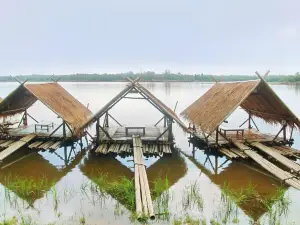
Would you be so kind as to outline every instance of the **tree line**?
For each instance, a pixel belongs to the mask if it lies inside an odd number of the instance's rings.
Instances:
[[[214,82],[215,80],[220,81],[243,81],[257,79],[259,78],[255,75],[224,75],[214,76],[202,74],[193,74],[193,75],[177,73],[171,73],[170,71],[166,71],[163,73],[156,73],[149,71],[150,72],[137,73],[129,72],[125,73],[109,74],[86,74],[82,73],[66,75],[35,75],[37,74],[29,75],[19,75],[14,77],[10,76],[0,76],[0,82],[8,82],[15,81],[15,77],[21,81],[29,80],[27,81],[32,82],[47,82],[57,80],[64,82],[98,82],[127,81],[126,77],[133,79],[140,77],[142,81],[167,81],[190,82]],[[266,78],[268,82],[300,82],[300,73],[298,72],[293,75],[270,75]]]

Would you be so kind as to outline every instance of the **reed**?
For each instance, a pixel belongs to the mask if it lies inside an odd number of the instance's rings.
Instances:
[[[183,192],[182,203],[183,209],[186,210],[190,210],[196,207],[199,211],[202,211],[204,206],[203,199],[200,193],[200,190],[196,180],[195,182],[191,184],[186,186]]]

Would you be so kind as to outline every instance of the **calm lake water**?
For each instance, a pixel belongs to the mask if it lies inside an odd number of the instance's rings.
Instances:
[[[188,136],[176,125],[174,131],[176,145],[182,152],[167,158],[149,158],[146,162],[150,187],[153,191],[154,182],[159,178],[163,179],[167,178],[169,188],[162,195],[153,200],[156,213],[161,212],[154,221],[146,221],[151,224],[174,224],[175,220],[181,218],[189,218],[206,220],[207,224],[213,223],[218,224],[254,224],[256,220],[263,224],[291,224],[300,224],[299,210],[300,204],[300,192],[290,187],[280,187],[280,183],[255,165],[244,165],[237,162],[227,161],[225,157],[208,156],[199,150],[192,154],[193,146],[188,144]],[[70,151],[70,147],[58,149],[55,153],[43,152],[29,152],[25,149],[10,159],[11,162],[23,156],[25,151],[27,157],[3,168],[0,172],[0,221],[16,216],[20,220],[31,222],[27,224],[139,224],[133,219],[132,214],[119,198],[104,189],[97,189],[94,180],[99,178],[99,174],[106,174],[108,181],[119,182],[121,175],[131,180],[134,174],[132,158],[112,158],[96,156],[81,150],[79,145],[75,145],[75,151]],[[143,85],[169,106],[173,108],[178,100],[178,105],[176,110],[178,114],[210,88],[213,84],[189,83],[143,83]],[[69,92],[95,112],[103,106],[120,91],[125,87],[126,83],[61,83]],[[125,125],[153,125],[161,118],[161,114],[148,103],[142,100],[135,100],[123,99],[111,110],[111,114],[120,122]],[[300,86],[271,85],[275,91],[298,117],[300,117]],[[39,102],[29,109],[29,113],[40,121],[45,120],[59,121],[57,117]],[[230,126],[237,126],[246,119],[246,115],[240,108],[228,120]],[[5,97],[16,87],[17,83],[0,83],[0,96]],[[260,120],[255,119],[262,132],[277,133],[279,127],[273,127]],[[255,195],[245,201],[240,201],[235,194],[247,189],[255,190]],[[46,180],[38,187],[34,187],[29,191],[25,191],[29,183],[39,180]],[[294,133],[295,143],[293,147],[300,149],[300,136],[298,132]],[[286,196],[281,202],[279,197],[282,193]],[[91,133],[95,134],[95,129],[91,128]],[[12,179],[17,185],[11,185]]]

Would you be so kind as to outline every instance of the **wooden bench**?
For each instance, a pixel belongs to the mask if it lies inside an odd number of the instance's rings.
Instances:
[[[128,130],[133,129],[141,129],[143,132],[143,137],[145,134],[145,127],[125,127],[125,135],[128,136]]]
[[[236,132],[236,134],[237,136],[240,132],[243,138],[244,135],[244,129],[242,128],[238,128],[234,129],[234,128],[229,129],[231,128],[227,128],[221,127],[223,128],[219,128],[220,132],[223,133],[224,136],[226,136],[226,133],[232,131]]]
[[[50,129],[51,128],[49,127],[54,128],[54,125],[52,121],[51,123],[43,124],[35,124],[35,133],[39,127],[40,130],[47,130],[48,133]]]

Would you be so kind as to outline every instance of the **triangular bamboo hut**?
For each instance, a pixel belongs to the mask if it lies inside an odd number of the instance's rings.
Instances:
[[[300,129],[300,121],[296,116],[283,102],[261,76],[257,73],[260,79],[251,81],[226,83],[217,83],[202,96],[180,114],[194,125],[189,129],[194,137],[202,143],[204,148],[217,150],[230,159],[243,159],[242,155],[252,159],[283,182],[300,190],[300,165],[286,157],[299,157],[299,151],[289,148],[293,143],[292,134],[294,128]],[[239,106],[248,113],[248,118],[237,128],[227,128],[223,126],[227,119]],[[259,118],[267,123],[281,125],[281,128],[276,135],[261,133],[254,120],[254,117]],[[287,134],[287,126],[292,130],[289,138]],[[241,127],[247,123],[248,127],[247,129]],[[282,133],[282,137],[278,136]]]
[[[238,133],[241,126],[247,123],[249,131],[255,127],[257,132],[259,131],[253,118],[256,117],[261,119],[270,124],[279,124],[282,126],[277,135],[273,137],[270,141],[277,139],[280,133],[283,133],[283,138],[280,140],[288,144],[292,139],[287,137],[287,127],[290,127],[292,131],[295,128],[300,128],[300,122],[296,115],[292,112],[276,94],[263,78],[261,76],[260,79],[251,81],[226,83],[217,82],[214,86],[181,113],[181,115],[199,129],[202,134],[204,140],[209,144],[209,137],[213,138],[216,145],[221,138],[226,142],[227,134],[234,132]],[[226,134],[226,130],[221,128],[222,125],[226,120],[239,106],[248,113],[248,118],[239,128],[229,130]],[[259,133],[255,133],[252,137],[259,136]],[[244,138],[251,139],[251,135],[249,132],[249,136]],[[242,133],[247,136],[246,132]]]
[[[173,143],[172,123],[175,122],[181,127],[185,130],[187,130],[187,128],[183,122],[179,118],[172,109],[171,109],[165,104],[153,95],[153,94],[140,84],[138,82],[139,78],[132,80],[128,78],[130,82],[125,88],[103,107],[91,117],[82,125],[81,130],[89,126],[96,121],[96,134],[95,141],[97,147],[101,142],[112,143],[121,143],[128,142],[132,143],[132,135],[140,135],[143,141],[153,142],[157,142]],[[147,127],[143,126],[137,127],[125,127],[116,120],[108,111],[117,104],[120,100],[125,98],[130,99],[134,99],[145,100],[148,102],[160,112],[164,115],[153,127]],[[116,122],[120,126],[116,127],[109,127],[109,118]],[[102,126],[100,123],[100,117],[104,117],[104,122]],[[128,94],[135,94],[140,95],[137,97],[128,96]],[[163,127],[157,126],[163,121]]]
[[[71,139],[80,137],[83,133],[81,127],[86,121],[92,117],[92,112],[88,109],[61,86],[57,83],[28,84],[23,82],[12,92],[0,102],[0,118],[10,117],[19,114],[23,114],[21,121],[19,123],[17,128],[7,129],[11,127],[9,121],[6,121],[7,124],[1,124],[2,127],[0,135],[5,136],[20,137],[25,136],[31,133],[34,133],[43,138],[54,138]],[[49,122],[49,124],[41,124],[26,111],[37,101],[39,101],[47,107],[60,118],[62,119],[62,124],[57,126],[53,123]],[[30,118],[36,123],[33,125],[28,125],[28,118]]]

